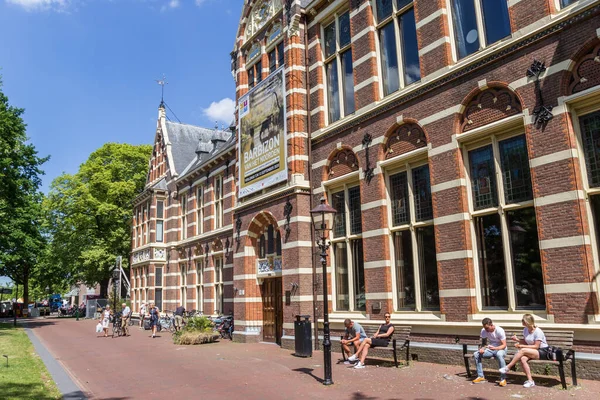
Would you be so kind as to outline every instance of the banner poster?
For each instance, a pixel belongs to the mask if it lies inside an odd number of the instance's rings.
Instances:
[[[283,66],[267,77],[246,95],[240,99],[239,105],[244,107],[243,112],[240,112],[238,151],[240,162],[239,175],[239,198],[243,197],[284,181],[288,180],[285,105],[285,82]]]

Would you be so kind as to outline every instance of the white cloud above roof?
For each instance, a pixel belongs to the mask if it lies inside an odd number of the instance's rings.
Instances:
[[[213,121],[217,121],[222,122],[228,124],[232,121],[234,117],[235,105],[235,101],[230,98],[225,98],[217,102],[212,102],[208,108],[203,108],[202,111],[204,115]]]

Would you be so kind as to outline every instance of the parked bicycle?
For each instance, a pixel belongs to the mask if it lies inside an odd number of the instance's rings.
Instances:
[[[122,327],[121,314],[122,313],[118,313],[111,316],[112,328],[112,337],[117,337],[125,335],[125,333]]]
[[[176,331],[175,326],[175,320],[174,315],[172,311],[165,310],[165,315],[164,315],[159,318],[158,325],[158,330],[160,331],[165,330],[170,332],[173,333]],[[167,313],[171,313],[170,315]]]

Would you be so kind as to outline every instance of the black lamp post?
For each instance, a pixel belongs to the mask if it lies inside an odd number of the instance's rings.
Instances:
[[[113,312],[117,313],[116,312],[117,308],[117,292],[118,280],[120,276],[120,272],[116,267],[113,271],[112,275],[113,281]]]
[[[317,245],[321,251],[320,258],[323,270],[323,300],[324,338],[323,342],[324,356],[324,366],[325,374],[323,384],[328,385],[333,384],[332,378],[331,355],[331,347],[328,308],[327,259],[327,253],[330,243],[327,242],[328,234],[331,229],[333,217],[336,212],[336,210],[327,204],[325,197],[322,197],[319,205],[310,211],[312,218],[315,231],[317,234]]]

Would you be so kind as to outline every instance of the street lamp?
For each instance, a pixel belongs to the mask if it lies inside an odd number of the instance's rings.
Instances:
[[[117,292],[118,280],[120,276],[120,272],[116,267],[113,271],[112,275],[113,281],[113,312],[116,312],[117,308]]]
[[[310,211],[315,231],[317,234],[317,245],[321,251],[320,258],[323,270],[323,300],[324,338],[323,342],[324,356],[324,367],[325,375],[323,385],[329,385],[333,384],[332,378],[331,357],[331,347],[329,321],[328,308],[328,295],[327,272],[327,252],[330,245],[327,241],[328,236],[336,210],[327,204],[324,196],[320,200],[320,204]]]

